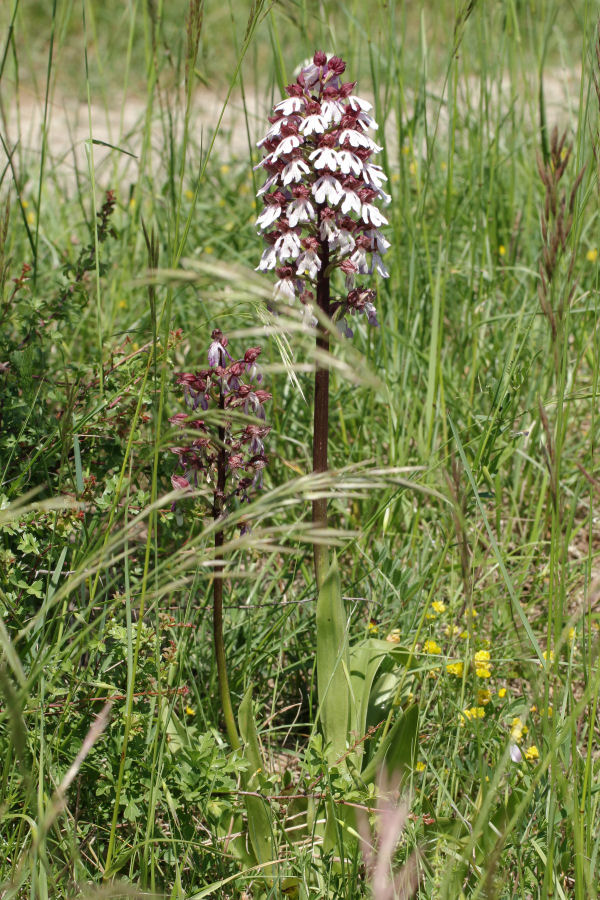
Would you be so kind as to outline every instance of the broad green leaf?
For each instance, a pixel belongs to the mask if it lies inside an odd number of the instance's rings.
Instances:
[[[418,704],[413,704],[398,718],[378,748],[372,759],[363,772],[361,777],[366,784],[373,781],[384,765],[390,778],[400,778],[406,768],[414,763],[418,741]]]
[[[347,747],[350,702],[349,665],[349,654],[346,616],[341,591],[341,585],[336,556],[334,555],[332,563],[319,592],[316,613],[317,636],[316,642],[317,683],[320,717],[325,740],[328,745],[328,758],[331,765],[338,762],[344,757]]]
[[[247,689],[239,708],[238,719],[240,732],[244,745],[243,755],[249,764],[249,770],[243,774],[243,779],[244,790],[248,792],[259,792],[259,773],[263,768],[263,763],[252,705],[252,684]],[[272,830],[270,808],[267,802],[259,796],[253,795],[245,795],[245,802],[247,813],[250,842],[258,863],[262,864],[273,859]]]
[[[374,684],[378,684],[381,679],[375,680],[383,668],[387,668],[391,665],[401,666],[406,664],[409,657],[408,651],[390,642],[374,638],[368,638],[353,645],[350,649],[350,669],[352,692],[352,700],[350,712],[350,732],[360,738],[365,735],[371,718],[370,711],[376,701],[373,695]]]

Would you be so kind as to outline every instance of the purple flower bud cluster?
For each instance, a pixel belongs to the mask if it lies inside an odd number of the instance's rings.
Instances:
[[[262,486],[262,471],[267,463],[263,440],[271,428],[265,424],[264,404],[271,399],[271,394],[258,386],[263,379],[256,363],[262,348],[254,347],[247,349],[242,359],[235,359],[229,354],[227,337],[219,330],[214,330],[208,353],[209,368],[193,373],[183,373],[176,376],[177,383],[183,386],[184,399],[189,412],[179,412],[168,420],[173,425],[197,434],[188,444],[169,448],[178,458],[181,473],[173,474],[170,481],[175,489],[192,489],[204,481],[213,486],[213,515],[223,517],[234,497],[243,502],[249,500],[248,493],[251,487]],[[203,418],[193,417],[199,410],[207,412],[211,407],[222,410],[225,414],[218,425],[207,424]],[[252,420],[247,422],[234,414],[230,419],[225,413],[236,410]]]
[[[266,154],[257,168],[265,168],[268,177],[257,195],[263,197],[264,208],[257,220],[266,244],[257,270],[275,270],[277,277],[273,299],[291,302],[298,296],[311,320],[317,281],[339,269],[343,275],[344,293],[332,301],[329,312],[348,336],[352,334],[344,317],[348,314],[364,313],[371,324],[377,325],[374,291],[358,284],[356,280],[375,271],[382,277],[389,277],[382,258],[390,245],[378,228],[388,223],[377,204],[391,200],[381,187],[387,179],[381,167],[371,160],[381,149],[366,132],[378,126],[369,114],[371,104],[353,94],[355,83],[340,80],[346,66],[342,59],[319,51],[287,89],[288,98],[275,105],[268,132],[258,144]]]

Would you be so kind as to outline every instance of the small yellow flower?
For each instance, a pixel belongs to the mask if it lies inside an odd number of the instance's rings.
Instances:
[[[444,602],[440,601],[434,601],[432,604],[432,608],[438,613],[442,613],[446,610],[446,606]]]
[[[523,735],[524,735],[528,732],[528,728],[523,723],[520,717],[514,717],[511,724],[511,738],[514,742],[519,743]]]
[[[129,201],[129,205],[131,209],[135,208],[136,204],[136,198],[133,196],[132,196]]]
[[[423,651],[428,654],[441,654],[441,647],[433,640],[426,640],[423,646]]]
[[[490,690],[486,689],[479,688],[477,692],[477,700],[478,704],[484,706],[490,702],[492,695]]]
[[[461,677],[463,673],[464,665],[462,661],[446,664],[446,671],[450,674]]]
[[[375,621],[370,621],[368,626],[368,630],[369,634],[376,635],[378,634],[379,630],[378,626]]]
[[[226,164],[224,164],[220,166],[220,172],[223,176],[224,175],[228,174],[230,171],[230,166]]]
[[[404,145],[402,148],[402,153],[404,156],[408,156],[410,153],[410,148],[408,145]]]
[[[257,204],[256,200],[253,199],[251,205],[252,209],[256,210],[257,206]]]
[[[448,171],[447,170],[447,163],[444,161],[442,161],[441,164],[441,170],[444,172]]]
[[[465,709],[460,715],[462,724],[468,720],[479,719],[483,719],[485,716],[485,710],[483,706],[478,706]]]
[[[29,204],[27,200],[22,200],[21,203],[23,209],[27,209]]]
[[[426,767],[425,763],[421,761],[416,762],[416,767],[415,767],[417,772],[421,773],[425,771]]]
[[[575,631],[574,627],[570,627],[568,631],[568,643],[572,645],[574,641],[575,637]]]
[[[506,696],[507,690],[507,689],[503,687],[498,690],[498,697],[502,699],[503,698]]]
[[[474,618],[478,617],[478,613],[476,609],[472,608],[470,609],[465,610],[465,615],[466,617],[470,616]]]
[[[535,745],[531,745],[530,747],[525,750],[525,759],[529,761],[533,761],[539,759],[539,750]]]
[[[530,712],[537,712],[537,707],[534,703],[530,708]]]
[[[214,249],[212,246],[208,245],[204,247],[204,253],[205,253],[209,255],[214,253]]]
[[[592,263],[596,262],[596,261],[598,257],[598,249],[594,248],[587,251],[586,258],[587,261]]]
[[[187,189],[185,192],[185,195],[186,199],[191,200],[194,198],[194,193],[191,189]]]
[[[409,165],[409,171],[412,176],[415,176],[417,173],[417,165],[415,161],[411,161]]]
[[[186,704],[185,711],[188,716],[193,716],[195,715],[195,711],[191,706],[187,705]]]
[[[447,625],[444,630],[445,636],[451,638],[460,635],[461,629],[456,625]]]
[[[119,301],[118,305],[119,309],[126,309],[127,307],[127,301],[123,299]]]
[[[460,636],[461,639],[466,639],[469,637],[468,632],[463,630],[464,631],[461,631],[459,636]]]
[[[477,677],[483,678],[487,678],[491,677],[490,653],[486,650],[481,650],[476,653],[474,658]]]
[[[500,244],[498,248],[498,253],[500,257],[504,257],[506,254],[506,247],[502,244]]]
[[[554,660],[554,654],[553,650],[548,651],[544,651],[543,653],[543,657],[546,662],[548,662],[548,660],[551,664]]]
[[[35,223],[35,215],[32,211],[27,214],[27,222],[31,225]]]

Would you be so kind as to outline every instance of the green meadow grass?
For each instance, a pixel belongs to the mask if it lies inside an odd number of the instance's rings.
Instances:
[[[291,318],[273,319],[267,312],[270,278],[254,272],[262,249],[255,229],[256,142],[295,67],[320,46],[345,58],[360,95],[373,96],[390,184],[390,279],[377,285],[380,330],[357,328],[353,342],[335,342],[330,445],[330,541],[336,544],[350,639],[375,635],[402,649],[402,664],[379,685],[383,730],[414,701],[419,705],[418,736],[400,785],[407,812],[399,824],[389,878],[417,871],[419,898],[595,898],[599,878],[598,648],[600,639],[598,494],[599,294],[597,5],[587,0],[459,3],[305,2],[207,4],[194,32],[185,3],[10,2],[0,10],[0,91],[4,155],[0,156],[0,895],[5,898],[144,897],[401,897],[376,888],[355,828],[378,845],[375,789],[328,762],[320,738],[315,663],[315,603],[310,522],[313,339]],[[214,327],[229,333],[233,347],[261,343],[270,402],[265,489],[247,510],[254,529],[241,543],[229,535],[225,634],[231,692],[237,710],[250,684],[263,761],[254,782],[268,809],[274,864],[263,871],[252,860],[242,782],[248,774],[225,740],[213,654],[210,595],[213,527],[182,500],[183,523],[171,512],[174,433],[167,419],[184,408],[173,376],[203,367]],[[539,302],[545,240],[540,222],[547,194],[537,164],[548,166],[554,125],[573,149],[559,188],[569,197],[581,171],[563,247],[545,246],[555,263]],[[28,129],[34,91],[46,126],[65,104],[83,103],[85,112],[136,109],[103,147],[93,125],[72,153]],[[330,802],[364,810],[351,827],[341,814],[334,852],[324,853],[318,823]],[[222,132],[204,111],[207,90],[241,111],[236,134]],[[311,796],[308,827],[289,830],[295,797]],[[112,189],[117,203],[103,230],[99,212]]]

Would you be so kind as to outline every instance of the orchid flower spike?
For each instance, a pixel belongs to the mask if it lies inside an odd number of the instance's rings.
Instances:
[[[381,167],[373,162],[373,156],[382,149],[368,134],[378,126],[370,114],[371,104],[353,94],[355,83],[341,81],[346,65],[340,58],[317,51],[311,63],[301,69],[295,82],[286,88],[288,97],[275,105],[267,134],[259,143],[265,155],[257,167],[265,170],[267,178],[257,194],[263,198],[264,208],[256,220],[266,244],[257,270],[275,270],[278,277],[274,287],[274,300],[292,301],[297,298],[311,310],[318,278],[334,278],[335,269],[340,269],[339,284],[342,292],[336,291],[330,312],[344,334],[353,334],[344,318],[348,314],[365,314],[370,324],[377,325],[374,290],[365,286],[362,279],[376,272],[381,277],[389,277],[382,259],[390,244],[378,229],[388,222],[379,207],[388,203],[390,199],[382,187],[387,178]]]

